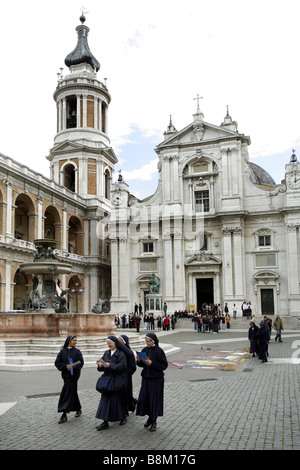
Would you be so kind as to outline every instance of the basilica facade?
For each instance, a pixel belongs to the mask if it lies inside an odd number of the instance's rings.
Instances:
[[[177,131],[171,119],[161,143],[153,150],[157,153],[159,180],[156,192],[142,201],[132,195],[121,174],[114,184],[112,179],[117,158],[111,146],[107,124],[110,95],[106,85],[98,79],[99,63],[90,51],[87,40],[89,31],[83,16],[77,29],[77,46],[64,60],[70,72],[60,76],[53,96],[57,111],[57,130],[48,157],[50,172],[49,179],[0,152],[0,312],[26,310],[28,292],[32,287],[32,276],[22,272],[20,265],[32,261],[35,250],[34,241],[43,238],[55,239],[57,243],[56,256],[72,264],[72,273],[61,276],[61,286],[68,291],[68,309],[72,312],[91,312],[100,297],[107,302],[112,313],[131,313],[136,303],[142,305],[144,311],[161,314],[166,303],[169,312],[200,309],[203,303],[228,304],[231,312],[235,304],[241,316],[240,307],[244,301],[251,303],[256,314],[299,316],[300,293],[300,165],[295,154],[287,158],[282,183],[278,184],[260,167],[249,161],[250,137],[239,132],[237,124],[227,111],[222,123],[218,125],[206,122],[199,105],[186,128]],[[155,279],[156,290],[150,290]]]
[[[154,313],[161,312],[165,303],[169,312],[201,310],[203,304],[228,304],[231,314],[235,306],[239,317],[243,313],[241,309],[243,302],[251,302],[252,310],[258,315],[282,315],[295,316],[299,314],[300,298],[300,166],[294,153],[285,168],[285,179],[277,186],[270,175],[257,165],[249,161],[250,138],[238,131],[237,124],[227,112],[220,126],[205,122],[203,114],[198,106],[190,122],[184,129],[177,131],[171,120],[161,144],[157,146],[159,181],[155,194],[141,201],[131,195],[128,186],[121,176],[112,189],[112,209],[110,231],[112,272],[112,305],[115,311],[122,312],[130,311],[134,302],[141,303],[144,308]],[[148,285],[153,275],[157,280],[160,295],[152,295]]]

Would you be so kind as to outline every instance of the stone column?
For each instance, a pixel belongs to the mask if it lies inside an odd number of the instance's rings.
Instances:
[[[174,270],[173,263],[172,242],[172,238],[169,232],[164,232],[163,236],[164,248],[164,257],[165,263],[164,261],[165,273],[165,287],[164,292],[165,296],[165,300],[168,299],[173,300],[173,268]]]
[[[12,187],[11,183],[7,183],[7,195],[6,214],[6,237],[11,238],[13,238],[12,230],[13,228],[13,216],[14,212],[12,202]]]
[[[37,238],[39,239],[43,238],[43,212],[42,201],[42,197],[38,196],[37,198],[38,208],[38,221]]]
[[[77,94],[76,97],[77,101],[76,102],[77,106],[76,117],[76,124],[77,128],[80,128],[81,126],[81,95]]]
[[[228,160],[228,154],[227,149],[223,149],[221,150],[222,160],[222,188],[223,188],[222,192],[223,196],[228,196],[229,194],[229,183],[228,179],[229,175]]]
[[[243,249],[242,242],[243,244],[242,229],[238,227],[233,231],[233,272],[232,270],[233,278],[233,295],[237,296],[239,299],[244,298],[244,285],[245,281],[244,262]]]
[[[120,298],[124,299],[129,300],[129,281],[130,277],[128,261],[128,241],[126,236],[121,236],[119,240],[119,294]]]
[[[62,109],[62,130],[65,130],[66,128],[66,98],[63,98]]]
[[[67,247],[68,239],[68,235],[67,230],[68,232],[67,221],[67,210],[68,209],[64,208],[62,210],[63,217],[62,230],[62,245],[61,249],[64,251],[68,251],[68,245]]]
[[[91,223],[90,228],[91,232],[90,237],[90,245],[91,253],[89,253],[93,256],[99,256],[99,240],[97,236],[98,217],[95,217],[91,219]]]
[[[298,246],[297,237],[299,241],[299,229],[296,225],[292,224],[288,224],[286,228],[287,230],[286,234],[287,240],[286,246],[287,248],[287,257],[288,279],[288,287],[289,297],[295,296],[299,296],[299,268],[297,260],[299,259]]]
[[[11,311],[11,262],[6,260],[5,267],[5,310],[7,313],[10,309]]]
[[[164,202],[166,202],[170,201],[170,189],[171,185],[170,178],[170,161],[168,156],[167,156],[163,158],[163,168],[162,175],[163,173],[163,178],[162,182],[163,186]]]
[[[83,96],[83,127],[87,127],[87,96],[85,93]]]
[[[224,298],[227,296],[232,297],[233,293],[233,286],[232,263],[232,229],[228,228],[222,228],[223,241],[222,239],[223,245],[223,274]]]
[[[173,266],[174,272],[174,296],[177,299],[183,300],[185,296],[185,290],[184,267],[183,251],[182,240],[182,233],[178,231],[174,233],[174,268]]]
[[[103,100],[99,99],[98,111],[99,115],[98,120],[98,128],[102,133],[102,101]]]
[[[95,95],[94,98],[94,129],[98,129],[98,99]]]
[[[118,248],[119,242],[117,238],[113,236],[112,235],[110,239],[111,255],[111,282],[112,296],[112,300],[113,300],[117,301],[119,297],[119,263]]]
[[[188,300],[189,302],[188,309],[190,305],[195,305],[193,291],[193,284],[194,280],[193,277],[193,273],[189,272],[188,275],[188,283],[189,295],[189,299]]]
[[[173,188],[172,186],[173,201],[179,201],[180,194],[179,187],[179,182],[178,167],[179,157],[176,155],[175,155],[172,160],[172,174],[173,172],[172,184]]]

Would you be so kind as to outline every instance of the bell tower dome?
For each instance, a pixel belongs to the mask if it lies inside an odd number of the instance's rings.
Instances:
[[[51,177],[58,183],[83,196],[97,195],[109,200],[108,182],[113,172],[113,165],[118,161],[110,145],[110,140],[108,134],[108,109],[111,99],[106,84],[98,80],[97,73],[100,69],[100,64],[91,52],[88,43],[89,28],[84,24],[86,19],[83,13],[80,18],[81,24],[76,27],[77,37],[77,44],[74,50],[66,56],[65,63],[69,70],[68,75],[58,74],[58,83],[53,96],[57,107],[57,130],[54,140],[54,145],[47,158],[50,162]]]

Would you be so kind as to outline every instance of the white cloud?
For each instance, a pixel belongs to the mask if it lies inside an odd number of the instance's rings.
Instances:
[[[220,0],[201,1],[197,0],[154,0],[147,2],[140,0],[114,0],[107,2],[88,0],[85,5],[88,12],[86,24],[90,29],[89,38],[90,49],[100,63],[99,80],[106,78],[112,100],[109,110],[109,130],[112,144],[122,163],[127,164],[121,148],[129,141],[135,124],[146,136],[153,135],[157,143],[161,142],[171,113],[175,127],[179,130],[190,123],[195,109],[194,97],[199,93],[203,98],[201,105],[206,121],[216,124],[222,123],[228,104],[232,118],[238,122],[240,132],[250,135],[252,143],[249,150],[250,156],[271,155],[285,150],[289,159],[291,148],[300,144],[299,118],[300,100],[298,79],[300,66],[298,59],[300,1],[296,0]],[[0,127],[1,131],[0,151],[48,176],[48,162],[45,158],[53,144],[56,128],[56,109],[53,97],[59,68],[63,66],[65,75],[68,71],[64,63],[65,56],[74,49],[77,40],[75,28],[79,24],[82,2],[71,0],[45,2],[13,0],[6,5],[0,32],[1,45],[10,44],[1,49],[2,72],[0,77],[1,97]],[[138,175],[143,178],[145,173],[140,157],[136,162],[136,172],[129,172],[128,178]],[[154,176],[155,150],[149,158],[148,176]]]
[[[121,172],[123,177],[126,182],[135,180],[142,181],[150,181],[153,179],[153,175],[157,175],[157,169],[158,159],[154,159],[138,168],[137,168],[131,171],[122,170]]]

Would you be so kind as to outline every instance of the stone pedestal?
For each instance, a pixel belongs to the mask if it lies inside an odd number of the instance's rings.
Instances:
[[[152,313],[157,315],[162,313],[162,309],[163,305],[162,296],[161,294],[153,293],[149,293],[151,294],[146,294],[146,311],[147,315]]]

